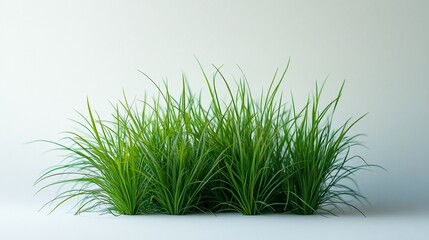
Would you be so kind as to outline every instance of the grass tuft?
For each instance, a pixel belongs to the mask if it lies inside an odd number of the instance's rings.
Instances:
[[[366,115],[334,127],[334,115],[343,92],[344,82],[340,87],[336,98],[323,107],[320,103],[323,86],[316,85],[315,94],[309,98],[302,109],[297,108],[294,99],[289,103],[285,102],[281,89],[288,66],[281,72],[276,71],[266,92],[261,94],[259,98],[254,98],[245,75],[232,86],[218,67],[214,67],[213,77],[208,77],[200,63],[201,70],[209,92],[210,105],[203,107],[201,93],[196,96],[183,76],[180,97],[173,97],[166,82],[162,88],[143,73],[158,89],[158,94],[151,100],[129,101],[126,96],[114,106],[110,120],[102,120],[87,101],[87,115],[80,114],[82,120],[74,121],[82,131],[76,132],[66,132],[66,137],[59,142],[43,141],[54,145],[56,149],[67,153],[64,161],[46,171],[36,180],[36,184],[43,184],[39,191],[57,186],[60,190],[46,205],[53,204],[52,212],[71,199],[77,199],[76,213],[97,212],[124,215],[159,213],[179,215],[195,212],[239,212],[246,215],[254,215],[269,212],[292,212],[297,214],[332,213],[346,205],[359,211],[353,203],[367,201],[359,191],[353,173],[376,166],[367,164],[360,156],[352,155],[352,149],[360,144],[358,135],[349,135],[350,130]],[[219,86],[225,88],[229,98],[221,98]]]
[[[355,189],[343,183],[348,180],[355,183],[352,177],[355,172],[370,167],[360,156],[350,156],[351,147],[361,145],[357,138],[360,134],[348,136],[350,129],[363,118],[366,114],[353,121],[349,120],[334,129],[334,115],[344,87],[344,81],[336,98],[323,107],[319,106],[324,84],[320,88],[316,83],[316,90],[314,96],[308,99],[302,110],[298,111],[293,102],[293,116],[290,128],[285,129],[285,134],[289,134],[287,141],[286,159],[288,167],[289,177],[286,188],[289,194],[292,211],[299,214],[309,215],[318,210],[331,213],[332,208],[340,208],[343,204],[359,210],[348,201],[350,197],[358,201],[367,200]],[[351,161],[355,159],[363,160],[357,165],[351,165]]]
[[[59,186],[63,187],[61,192],[47,204],[55,204],[53,211],[65,202],[74,198],[78,198],[78,207],[75,214],[85,212],[98,211],[105,213],[131,215],[149,211],[148,192],[148,181],[139,173],[145,171],[145,163],[142,159],[142,155],[138,143],[130,136],[127,124],[128,118],[120,115],[118,107],[114,107],[115,112],[112,116],[114,120],[109,122],[101,120],[98,114],[92,111],[89,100],[87,102],[88,118],[81,114],[82,122],[74,121],[85,131],[81,133],[73,132],[66,132],[67,137],[63,138],[69,145],[53,142],[48,142],[56,145],[58,150],[65,151],[67,155],[64,163],[47,170],[36,180],[36,184],[48,181],[39,191],[50,187]]]
[[[254,100],[246,79],[241,79],[237,85],[237,91],[233,94],[231,87],[218,67],[211,81],[206,77],[206,81],[212,97],[212,103],[209,112],[213,119],[210,125],[210,132],[209,143],[221,158],[219,170],[212,190],[215,190],[214,201],[218,202],[219,211],[235,211],[247,215],[259,214],[265,211],[274,211],[275,204],[274,200],[284,180],[281,167],[282,153],[277,150],[282,148],[285,142],[280,142],[280,129],[282,129],[282,119],[287,111],[281,101],[275,102],[279,88],[284,78],[286,71],[277,79],[277,72],[271,82],[267,94],[258,101]],[[218,93],[216,82],[219,78],[228,90],[230,101],[226,102],[221,100]]]

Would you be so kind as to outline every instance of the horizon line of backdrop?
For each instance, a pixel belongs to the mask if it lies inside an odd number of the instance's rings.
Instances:
[[[363,140],[368,149],[357,149],[369,163],[378,164],[386,168],[388,172],[379,170],[358,174],[357,180],[364,195],[368,197],[374,208],[420,208],[427,205],[429,198],[428,158],[426,152],[429,142],[429,129],[426,123],[429,116],[429,83],[428,79],[429,33],[428,1],[273,1],[196,1],[187,0],[174,3],[170,1],[25,1],[21,0],[11,1],[0,0],[0,163],[1,202],[40,206],[53,194],[47,193],[33,198],[36,189],[31,185],[43,169],[62,159],[51,153],[44,154],[52,146],[26,143],[38,139],[56,140],[61,138],[60,132],[71,129],[73,125],[69,118],[77,119],[76,110],[85,112],[86,96],[90,99],[95,109],[102,114],[108,114],[111,109],[110,103],[122,98],[123,89],[129,98],[143,98],[145,92],[150,96],[156,89],[138,70],[143,71],[160,84],[166,78],[171,89],[176,92],[181,86],[181,75],[185,74],[194,91],[204,91],[205,84],[195,56],[201,61],[208,73],[214,72],[211,64],[224,65],[223,71],[230,79],[242,77],[236,65],[243,69],[257,97],[263,87],[267,87],[276,69],[284,68],[290,58],[290,65],[282,91],[288,97],[292,91],[295,98],[302,105],[315,87],[315,82],[327,79],[323,100],[333,99],[342,82],[346,80],[344,92],[336,117],[341,120],[369,113],[356,127],[355,131],[367,134]]]

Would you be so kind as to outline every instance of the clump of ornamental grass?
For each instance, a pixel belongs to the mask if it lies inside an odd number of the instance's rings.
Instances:
[[[364,115],[354,120],[350,119],[338,127],[334,127],[334,115],[344,87],[344,81],[336,98],[324,107],[320,107],[320,100],[323,87],[316,86],[315,94],[308,100],[302,110],[298,111],[293,101],[293,116],[291,125],[285,127],[285,135],[290,134],[286,137],[287,145],[285,163],[288,176],[286,187],[289,198],[289,207],[294,213],[308,215],[317,211],[333,213],[333,209],[341,209],[342,204],[361,211],[350,202],[351,198],[360,202],[367,199],[358,192],[356,183],[353,179],[353,174],[358,171],[370,167],[360,156],[350,154],[352,148],[361,144],[357,139],[362,134],[348,135],[352,127],[366,115]],[[352,160],[359,160],[362,162],[352,164]],[[352,188],[354,184],[356,188]]]
[[[82,121],[75,121],[81,128],[83,132],[64,132],[67,136],[62,140],[67,143],[49,142],[57,146],[57,149],[66,153],[66,157],[62,163],[47,170],[36,180],[36,184],[46,183],[40,190],[56,186],[61,187],[59,194],[46,204],[54,204],[53,211],[64,203],[72,199],[78,200],[76,213],[99,211],[103,213],[121,214],[128,215],[143,213],[151,210],[149,206],[148,181],[141,173],[146,171],[146,164],[142,160],[143,156],[139,144],[129,131],[128,125],[129,117],[120,115],[118,106],[114,108],[115,112],[112,116],[113,121],[101,120],[98,114],[92,110],[89,101],[87,101],[88,118],[81,114]]]
[[[110,120],[102,120],[87,101],[87,117],[80,113],[82,120],[76,121],[82,132],[66,132],[66,137],[60,142],[47,141],[66,153],[65,161],[45,171],[35,183],[44,184],[39,191],[53,187],[59,187],[59,192],[48,204],[54,204],[52,211],[71,199],[77,199],[76,213],[99,211],[103,213],[122,214],[138,214],[161,213],[178,215],[201,211],[218,212],[231,211],[249,215],[271,212],[293,212],[299,214],[312,214],[318,211],[327,212],[345,205],[357,209],[350,200],[366,201],[365,197],[361,195],[353,178],[355,172],[370,167],[362,158],[351,154],[352,147],[359,145],[358,135],[349,135],[350,130],[363,116],[354,121],[350,120],[335,128],[333,117],[342,93],[344,82],[336,98],[324,107],[319,106],[323,87],[316,86],[316,92],[299,111],[294,100],[286,105],[281,89],[287,69],[274,75],[266,92],[262,92],[258,99],[254,98],[245,75],[233,87],[217,66],[210,79],[200,65],[209,93],[210,104],[205,108],[200,94],[195,96],[183,76],[181,92],[178,97],[173,97],[166,82],[163,90],[146,75],[158,89],[158,93],[151,101],[129,102],[125,95],[123,100],[113,107],[113,113]],[[227,99],[221,98],[219,85],[226,89]],[[363,160],[357,166],[352,160]]]
[[[288,117],[287,110],[282,103],[282,98],[277,102],[278,92],[285,75],[286,69],[278,80],[275,73],[268,90],[257,102],[253,97],[246,79],[241,79],[237,84],[237,91],[233,92],[228,82],[218,67],[211,81],[203,71],[212,100],[209,112],[213,119],[209,126],[209,133],[208,144],[215,150],[216,155],[220,156],[219,171],[213,183],[214,200],[218,203],[218,211],[233,211],[248,215],[260,214],[265,211],[274,211],[275,204],[283,204],[274,202],[275,198],[281,190],[280,186],[286,181],[282,166],[285,144],[281,131],[284,118]],[[220,80],[227,89],[230,101],[223,101],[219,96],[216,80]]]
[[[146,171],[141,173],[150,181],[149,187],[151,199],[157,207],[157,211],[169,214],[180,215],[195,211],[204,211],[201,206],[203,201],[202,192],[215,173],[219,156],[213,154],[207,142],[207,126],[209,122],[206,111],[202,108],[200,99],[191,94],[189,87],[183,78],[182,85],[182,92],[177,100],[171,95],[166,84],[164,91],[159,90],[162,98],[157,98],[151,105],[153,114],[147,124],[141,124],[142,120],[137,118],[140,114],[131,112],[127,104],[126,106],[133,124],[134,136],[140,144],[140,150],[143,157],[143,161],[147,167]]]

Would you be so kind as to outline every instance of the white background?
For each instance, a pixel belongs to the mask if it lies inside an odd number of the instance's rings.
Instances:
[[[0,1],[0,239],[18,239],[32,236],[36,239],[55,238],[62,235],[69,239],[81,238],[87,235],[116,239],[123,232],[138,236],[151,236],[155,238],[211,239],[244,237],[258,239],[294,236],[314,236],[306,228],[321,232],[318,238],[336,238],[347,234],[357,238],[402,238],[406,236],[427,239],[429,188],[428,168],[429,130],[428,124],[429,110],[429,26],[429,1],[248,1],[203,1],[79,1],[45,0],[39,1]],[[150,97],[156,90],[138,70],[142,70],[158,82],[167,79],[171,89],[179,88],[182,73],[186,74],[194,90],[204,89],[203,79],[194,56],[200,60],[208,72],[212,71],[211,64],[224,65],[224,73],[231,79],[240,77],[237,64],[243,69],[256,92],[267,85],[277,68],[283,68],[290,58],[291,62],[283,90],[287,97],[292,91],[297,102],[303,104],[308,94],[314,90],[315,83],[328,77],[324,100],[332,99],[345,78],[346,85],[337,120],[341,121],[370,112],[354,130],[368,134],[363,140],[368,149],[356,149],[369,163],[384,166],[389,172],[378,170],[357,175],[356,180],[373,206],[361,206],[368,216],[364,218],[354,213],[346,213],[339,217],[262,216],[250,218],[237,215],[172,217],[168,216],[134,217],[74,216],[65,208],[52,215],[36,211],[54,193],[49,191],[33,197],[36,190],[32,185],[42,170],[61,160],[57,153],[44,153],[53,146],[28,142],[40,139],[59,140],[63,131],[73,129],[72,119],[79,118],[75,111],[84,111],[87,96],[101,115],[109,116],[110,103],[122,98],[122,88],[130,98],[143,98],[145,91]]]

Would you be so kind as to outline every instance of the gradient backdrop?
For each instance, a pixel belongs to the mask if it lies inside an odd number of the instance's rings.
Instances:
[[[288,97],[292,90],[298,104],[303,104],[307,95],[314,90],[315,82],[328,78],[324,95],[326,101],[334,97],[343,80],[347,80],[344,94],[337,116],[338,122],[370,112],[353,130],[368,134],[363,140],[368,149],[355,149],[370,163],[382,165],[388,172],[378,170],[359,174],[356,178],[363,192],[373,205],[367,211],[419,211],[427,206],[429,199],[428,155],[429,143],[429,78],[429,1],[272,1],[228,0],[206,1],[64,1],[60,0],[26,1],[0,1],[0,205],[30,206],[35,211],[51,196],[52,191],[33,197],[35,190],[31,185],[42,170],[60,160],[58,153],[46,152],[51,146],[44,144],[26,144],[30,141],[40,139],[56,140],[62,137],[61,131],[73,129],[72,119],[79,118],[75,111],[84,111],[87,96],[101,115],[108,116],[110,108],[109,100],[114,102],[121,98],[123,88],[130,98],[154,94],[155,89],[138,70],[144,71],[159,83],[166,78],[173,92],[180,87],[181,73],[186,74],[194,90],[204,89],[203,79],[194,56],[198,58],[208,71],[212,71],[211,64],[224,65],[224,73],[232,79],[241,77],[236,64],[243,69],[256,92],[267,86],[276,68],[283,68],[290,58],[291,62],[283,91]]]

